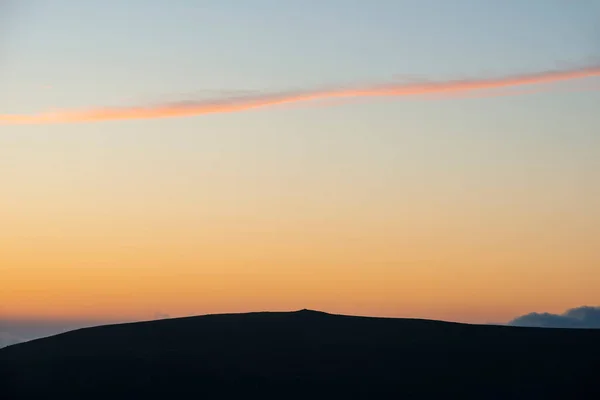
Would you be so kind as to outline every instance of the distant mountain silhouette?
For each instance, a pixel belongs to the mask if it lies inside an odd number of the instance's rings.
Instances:
[[[7,400],[28,399],[237,399],[292,398],[337,400],[352,398],[375,399],[389,398],[570,399],[600,399],[600,330],[532,328],[462,324],[427,320],[344,316],[309,310],[294,312],[271,312],[211,315],[85,328],[0,349],[0,397]]]

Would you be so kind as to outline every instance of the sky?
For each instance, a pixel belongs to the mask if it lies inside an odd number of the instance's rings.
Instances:
[[[4,1],[0,7],[0,148],[0,320],[7,326],[69,326],[97,321],[127,321],[226,312],[310,309],[349,314],[426,318],[478,323],[503,322],[531,312],[555,313],[581,306],[600,305],[600,112],[600,76],[463,93],[436,92],[425,96],[354,96],[283,104],[213,114],[98,121],[64,117],[80,110],[104,110],[108,107],[181,107],[209,104],[352,87],[382,87],[491,80],[600,67],[600,2],[551,0],[507,1],[360,0],[179,0],[171,2],[152,0],[85,2],[74,0]],[[58,112],[58,123],[12,124],[14,116]]]

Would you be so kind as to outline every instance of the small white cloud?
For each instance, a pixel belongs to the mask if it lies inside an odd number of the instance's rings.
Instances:
[[[600,307],[583,306],[571,309],[562,314],[542,313],[532,313],[520,316],[509,322],[509,325],[515,326],[532,327],[565,328],[596,328],[600,329]]]

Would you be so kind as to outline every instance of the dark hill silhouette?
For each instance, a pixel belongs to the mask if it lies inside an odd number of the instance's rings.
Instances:
[[[0,349],[0,397],[7,399],[202,399],[309,398],[316,399],[439,398],[522,399],[600,399],[600,330],[532,328],[462,324],[427,320],[342,316],[307,310],[294,312],[276,312],[212,315],[85,328]]]

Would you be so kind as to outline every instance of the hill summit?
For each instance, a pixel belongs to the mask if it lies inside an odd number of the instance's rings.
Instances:
[[[345,399],[350,398],[444,398],[527,399],[600,398],[598,383],[600,352],[600,330],[529,328],[462,324],[429,320],[343,316],[304,309],[292,312],[263,312],[239,314],[220,314],[93,327],[81,329],[0,349],[0,386],[6,399],[88,399],[281,398]]]

